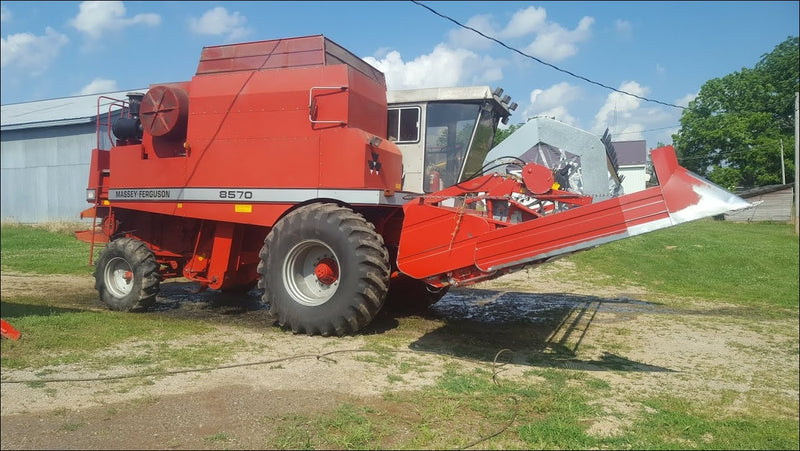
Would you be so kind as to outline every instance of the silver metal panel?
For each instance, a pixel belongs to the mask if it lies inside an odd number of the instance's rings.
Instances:
[[[4,132],[8,130],[15,130],[27,128],[39,128],[60,125],[68,125],[92,122],[98,111],[98,100],[100,96],[104,96],[122,100],[126,100],[126,94],[133,91],[146,92],[147,88],[99,94],[69,97],[5,105],[0,106],[0,129]],[[101,113],[107,112],[109,101],[103,99],[100,104],[106,106],[101,109]]]
[[[187,188],[173,187],[125,188],[115,187],[109,190],[109,199],[116,202],[125,201],[176,202],[215,202],[238,203],[297,203],[317,199],[326,198],[339,200],[354,205],[402,205],[416,196],[412,193],[404,192],[398,192],[392,196],[385,196],[382,190],[358,189],[345,190],[327,189],[279,189],[236,187],[214,188]]]
[[[27,223],[54,221],[79,222],[79,213],[88,207],[85,198],[92,149],[96,142],[95,125],[89,123],[80,126],[33,128],[8,131],[4,130],[2,134],[2,191],[0,195],[0,218]]]
[[[579,156],[581,160],[583,187],[583,193],[594,197],[596,202],[609,198],[609,173],[607,169],[607,157],[605,147],[598,136],[556,120],[544,117],[531,119],[499,144],[489,151],[484,161],[484,166],[499,158],[508,156],[519,157],[539,143],[544,143]]]
[[[405,90],[387,91],[387,103],[392,106],[408,103],[414,103],[436,101],[489,99],[493,98],[491,90],[489,86],[474,86],[470,87],[456,87],[434,88]]]

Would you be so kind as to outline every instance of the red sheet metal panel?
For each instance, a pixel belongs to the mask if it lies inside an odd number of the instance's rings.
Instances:
[[[659,188],[655,187],[635,193],[577,208],[492,232],[478,240],[475,255],[475,266],[484,271],[491,271],[501,268],[594,246],[603,242],[629,236],[627,228],[670,218]]]
[[[652,150],[652,157],[661,185],[634,193],[587,205],[580,206],[515,224],[491,222],[476,211],[466,211],[418,202],[409,203],[404,208],[406,216],[401,237],[397,260],[399,269],[410,276],[434,283],[441,281],[463,285],[502,274],[506,270],[591,248],[609,242],[749,206],[747,202],[679,166],[672,146]],[[427,197],[431,199],[462,195],[451,188]],[[525,180],[537,186],[539,182]],[[465,191],[470,189],[461,183]]]
[[[238,71],[246,71],[308,66],[316,66],[325,64],[325,38],[320,35],[302,37],[206,47],[202,51],[196,74],[199,75]]]

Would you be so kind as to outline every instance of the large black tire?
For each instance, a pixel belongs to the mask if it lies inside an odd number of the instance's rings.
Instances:
[[[365,218],[350,209],[331,204],[311,204],[295,210],[279,221],[268,234],[260,254],[261,260],[257,270],[261,275],[261,286],[264,290],[263,301],[269,304],[271,313],[281,327],[289,328],[295,333],[304,333],[308,335],[339,336],[353,334],[370,323],[382,307],[388,288],[390,272],[388,252],[382,238]]]
[[[388,294],[385,302],[387,310],[394,312],[412,314],[423,313],[432,305],[439,301],[448,291],[450,287],[436,288],[425,283],[424,281],[401,275],[392,279],[390,285]]]
[[[147,245],[141,241],[130,238],[120,238],[108,243],[99,257],[95,265],[95,287],[99,292],[100,300],[112,310],[117,311],[144,311],[155,302],[160,286],[161,277],[158,271],[159,267],[153,253]]]

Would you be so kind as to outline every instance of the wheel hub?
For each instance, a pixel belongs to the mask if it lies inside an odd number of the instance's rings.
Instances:
[[[107,290],[116,298],[123,298],[133,291],[134,276],[133,269],[130,264],[126,259],[120,257],[116,257],[107,262],[104,272],[104,282]]]
[[[327,244],[319,240],[310,239],[301,241],[289,250],[282,264],[282,279],[288,293],[299,304],[312,307],[321,305],[330,300],[337,291],[340,281],[340,266],[335,253]]]
[[[335,261],[329,258],[324,258],[317,263],[314,271],[316,276],[320,282],[326,285],[331,285],[338,280],[338,268]]]

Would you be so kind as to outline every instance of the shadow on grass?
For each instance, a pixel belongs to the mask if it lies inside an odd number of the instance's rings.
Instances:
[[[199,291],[200,284],[196,282],[184,281],[170,281],[161,284],[161,288],[155,304],[149,308],[148,312],[170,317],[181,318],[197,319],[249,326],[256,328],[270,327],[274,322],[274,318],[269,314],[269,306],[261,301],[262,291],[255,289],[245,292],[233,292],[229,293],[216,290]]]
[[[597,350],[599,357],[588,360],[578,358],[578,352],[589,329],[599,321],[623,323],[642,313],[668,312],[665,308],[656,304],[630,299],[615,299],[559,293],[524,293],[477,289],[460,289],[449,293],[425,314],[443,321],[444,325],[424,335],[410,345],[410,349],[449,355],[485,362],[506,362],[537,367],[551,367],[597,371],[672,372],[670,369],[631,360],[613,353]],[[598,312],[611,313],[598,319]]]
[[[608,298],[560,293],[529,293],[476,289],[454,289],[437,303],[420,315],[411,315],[443,324],[412,343],[410,349],[487,362],[504,361],[535,367],[550,367],[600,371],[616,370],[646,372],[664,372],[673,370],[631,360],[610,352],[602,352],[598,359],[580,360],[577,353],[589,328],[597,321],[597,312],[609,312],[602,321],[626,322],[640,313],[669,313],[668,309],[658,304],[625,298]],[[226,293],[214,290],[198,291],[199,283],[173,281],[163,284],[156,303],[149,311],[170,317],[199,319],[260,328],[273,326],[276,320],[269,313],[269,306],[261,300],[262,291],[255,289],[245,293]],[[384,309],[360,334],[368,335],[389,333],[400,326],[400,320],[410,315]]]
[[[600,356],[590,360],[579,359],[578,351],[588,330],[598,321],[623,323],[642,313],[668,313],[668,309],[657,304],[630,299],[607,298],[559,293],[526,293],[468,288],[454,289],[419,317],[432,322],[432,329],[410,345],[410,349],[488,362],[509,362],[537,367],[551,367],[605,371],[611,370],[659,372],[672,370],[634,361],[610,352],[595,351]],[[269,313],[269,306],[261,300],[262,291],[255,289],[245,293],[227,293],[214,290],[198,291],[199,283],[186,281],[170,281],[161,284],[161,291],[148,314],[240,325],[257,329],[274,326],[275,320]],[[6,320],[31,315],[45,316],[84,311],[83,309],[31,304],[2,302],[2,315]],[[404,314],[384,310],[360,333],[364,335],[389,333],[399,327]],[[597,320],[597,312],[613,313]]]
[[[55,316],[68,313],[76,313],[83,312],[83,309],[56,307],[44,305],[1,301],[0,306],[0,315],[4,319],[8,321],[14,318],[18,318],[32,316]]]

